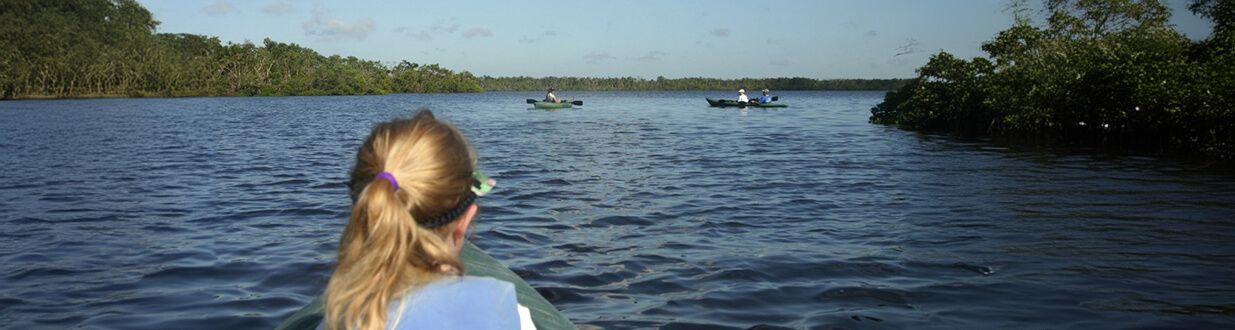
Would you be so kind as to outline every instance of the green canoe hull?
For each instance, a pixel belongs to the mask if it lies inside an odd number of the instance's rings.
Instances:
[[[771,108],[781,108],[788,107],[788,105],[779,103],[753,104],[749,104],[732,100],[705,98],[711,107],[748,107]]]
[[[577,329],[577,327],[556,308],[517,275],[498,261],[481,250],[469,241],[461,251],[460,257],[466,268],[466,275],[490,277],[506,281],[515,284],[518,302],[529,309],[536,328],[541,330],[562,329]],[[319,297],[281,323],[276,329],[283,330],[315,329],[324,316],[322,301]]]
[[[533,103],[535,109],[551,109],[572,108],[572,100],[562,100],[562,103],[546,102],[537,102]]]

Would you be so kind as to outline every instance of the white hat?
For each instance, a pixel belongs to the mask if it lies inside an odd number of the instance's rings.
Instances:
[[[745,90],[743,89],[739,89],[739,91],[737,92],[741,93],[745,93]]]

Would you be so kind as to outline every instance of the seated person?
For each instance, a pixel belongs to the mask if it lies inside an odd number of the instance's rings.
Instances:
[[[560,99],[554,94],[555,90],[554,88],[549,88],[544,100],[544,102],[546,102],[561,103],[561,99]]]
[[[757,103],[755,104],[763,104],[772,102],[772,98],[773,97],[769,96],[770,91],[767,89],[763,89],[762,92],[762,96],[758,97],[757,99]]]
[[[460,254],[470,225],[476,220],[478,197],[485,194],[496,183],[477,170],[475,151],[457,128],[436,118],[427,110],[422,110],[412,118],[379,123],[359,148],[348,185],[352,202],[351,212],[339,243],[337,264],[324,293],[324,318],[317,329],[516,329],[533,326],[528,311],[518,304],[514,284],[492,278],[465,276]]]

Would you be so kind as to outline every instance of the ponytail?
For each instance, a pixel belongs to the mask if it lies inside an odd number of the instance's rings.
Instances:
[[[472,152],[456,129],[433,119],[431,113],[427,117],[419,114],[413,119],[380,124],[362,147],[352,172],[351,191],[354,201],[347,225],[340,240],[338,263],[324,293],[325,329],[386,329],[390,303],[406,292],[444,276],[461,274],[463,266],[446,242],[451,226],[427,230],[417,220],[440,210],[452,197],[440,202],[443,196],[457,195],[459,182],[465,192],[468,181],[457,182],[455,172],[465,171],[470,179]],[[373,177],[379,172],[389,172],[393,180]],[[415,159],[403,163],[382,164],[388,160]],[[465,155],[465,166],[458,166],[460,154]]]

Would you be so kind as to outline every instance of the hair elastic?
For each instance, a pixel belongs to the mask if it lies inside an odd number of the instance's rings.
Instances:
[[[382,178],[388,181],[393,187],[393,191],[398,191],[399,185],[396,179],[391,173],[383,171],[379,173],[374,177],[378,178]]]

